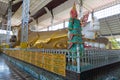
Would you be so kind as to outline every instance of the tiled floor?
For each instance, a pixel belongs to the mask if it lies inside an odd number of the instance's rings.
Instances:
[[[0,80],[23,80],[20,76],[19,77],[17,73],[14,73],[16,72],[11,69],[9,67],[6,63],[4,59],[0,56]]]

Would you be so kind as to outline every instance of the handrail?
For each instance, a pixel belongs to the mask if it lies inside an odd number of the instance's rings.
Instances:
[[[78,57],[80,58],[80,66],[81,72],[82,72],[92,69],[103,66],[114,63],[119,62],[120,62],[120,50],[114,50],[98,49],[85,49],[85,50],[82,56]],[[27,49],[11,48],[5,48],[2,50],[23,50],[33,52],[40,52],[44,53],[57,54],[65,54],[66,56],[66,69],[72,71],[77,72],[77,55],[74,53],[72,53],[65,49]]]

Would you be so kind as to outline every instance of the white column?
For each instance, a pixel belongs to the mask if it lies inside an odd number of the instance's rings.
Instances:
[[[79,16],[77,16],[81,19],[83,16],[83,1],[82,0],[78,0],[79,4]]]
[[[22,11],[22,25],[21,30],[22,28],[21,37],[21,42],[27,42],[28,38],[28,29],[29,17],[29,13],[30,9],[29,11],[30,4],[30,0],[23,0]]]
[[[10,36],[11,26],[11,22],[12,10],[12,1],[9,1],[8,12],[7,27],[7,35],[6,40],[7,38],[6,42],[9,46],[10,42],[9,43]]]
[[[80,65],[80,55],[79,44],[77,44],[77,73],[80,73],[80,68],[81,70]]]

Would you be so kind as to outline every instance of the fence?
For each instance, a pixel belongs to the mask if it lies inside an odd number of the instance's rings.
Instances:
[[[27,62],[37,66],[43,68],[47,70],[58,74],[64,76],[66,76],[65,70],[73,71],[74,72],[78,73],[82,72],[99,67],[103,66],[117,62],[119,62],[120,60],[120,50],[114,50],[98,49],[91,49],[85,50],[83,55],[81,56],[77,56],[77,52],[75,55],[75,53],[71,53],[67,50],[63,50],[59,49],[56,50],[52,49],[3,49],[7,52],[4,53],[10,53],[7,55],[13,56],[11,57],[15,57],[19,59]],[[18,55],[21,53],[22,53],[22,55]],[[80,63],[79,65],[77,64]]]

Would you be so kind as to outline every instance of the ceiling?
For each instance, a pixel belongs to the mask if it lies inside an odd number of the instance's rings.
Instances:
[[[65,19],[69,18],[69,12],[74,2],[75,1],[78,5],[78,1],[76,0],[35,0],[37,1],[31,0],[30,5],[30,16],[37,20],[38,24],[36,25],[40,28],[47,27],[51,25],[51,16],[50,12],[44,11],[46,10],[42,7],[46,7],[50,10],[52,9],[55,19],[54,17],[54,23],[56,23],[64,20]],[[99,10],[113,5],[118,3],[120,1],[118,0],[84,0],[83,3],[83,12],[95,10]],[[21,19],[22,9],[21,5],[20,7],[15,13],[12,18],[12,24],[13,26],[17,26],[21,24]],[[34,25],[36,24],[34,20],[31,24]],[[62,3],[60,4],[57,3]],[[59,4],[57,5],[54,4]],[[62,2],[59,2],[60,1]]]
[[[84,6],[83,4],[84,8],[83,6],[83,12],[90,11],[92,11],[94,8],[95,11],[103,9],[107,7],[113,6],[114,5],[119,3],[120,1],[120,0],[119,1],[119,2],[115,0],[108,0],[110,1],[106,0],[84,0]],[[74,2],[74,0],[69,0],[67,1],[63,4],[62,4],[59,6],[53,9],[54,17],[54,23],[57,23],[67,19],[70,17],[69,14],[69,13]],[[38,18],[38,22],[39,22],[37,27],[39,28],[37,29],[41,29],[43,27],[47,27],[51,25],[51,18],[50,14],[46,14]],[[78,3],[76,0],[77,6],[77,10],[79,11]],[[107,6],[106,5],[107,3]]]
[[[116,35],[120,35],[120,14],[116,15],[114,15],[109,17],[103,18],[99,20],[100,22],[100,26],[101,30],[100,28],[100,34],[104,36],[108,36]],[[112,34],[113,35],[111,35],[111,34]]]
[[[8,6],[8,4],[4,2],[1,2],[0,0],[0,15],[4,15],[6,13]],[[3,1],[4,1],[5,0],[3,0]]]
[[[41,28],[44,28],[47,27],[51,25],[51,17],[52,17],[50,12],[49,12],[49,9],[50,11],[52,10],[54,15],[54,23],[58,23],[69,18],[70,16],[69,16],[70,9],[72,8],[72,5],[73,5],[74,1],[77,3],[77,9],[79,11],[79,5],[78,4],[79,4],[79,0],[30,0],[30,25],[34,26],[34,25],[38,25],[36,26],[37,27],[37,29],[41,29]],[[102,9],[118,4],[120,3],[120,0],[83,0],[83,13],[87,11],[91,12],[93,9],[94,11],[98,11]],[[100,20],[101,30],[100,33],[101,33],[101,35],[108,35],[108,34],[111,34],[111,32],[115,34],[117,33],[120,31],[117,28],[120,28],[118,26],[120,26],[120,25],[117,25],[119,21],[120,16],[119,15],[116,15],[117,17],[112,16],[111,18],[109,17],[109,18],[105,18]],[[13,2],[13,16],[12,16],[12,26],[19,26],[21,24],[21,15],[22,15],[22,0],[16,0]],[[2,14],[2,15],[6,13],[8,5],[7,4],[8,3],[8,0],[0,0],[0,14]],[[48,8],[48,10],[47,10],[44,7]],[[107,29],[108,33],[105,32]],[[108,23],[110,28],[108,28]],[[111,20],[113,17],[114,21],[113,20]],[[113,25],[116,24],[117,26]],[[117,18],[119,16],[119,18]],[[115,18],[115,19],[114,18]],[[34,20],[33,19],[34,19]],[[110,23],[110,24],[109,23]],[[113,27],[114,26],[114,27]],[[115,31],[116,30],[116,31]]]

